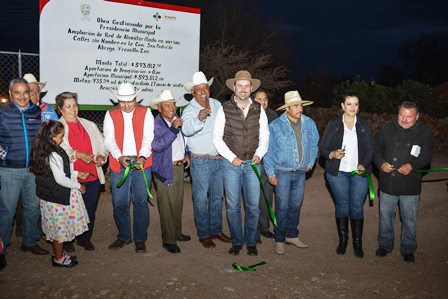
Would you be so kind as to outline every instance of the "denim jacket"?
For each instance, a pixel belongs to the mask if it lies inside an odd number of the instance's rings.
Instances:
[[[292,128],[285,112],[281,116],[270,123],[269,128],[270,132],[269,149],[263,160],[264,166],[268,177],[276,176],[276,170],[288,171],[305,170],[313,167],[317,157],[318,149],[317,145],[319,140],[319,135],[314,121],[310,118],[302,114],[300,119],[301,123],[302,141],[301,139],[302,151],[302,160],[299,162],[298,148],[294,132]]]

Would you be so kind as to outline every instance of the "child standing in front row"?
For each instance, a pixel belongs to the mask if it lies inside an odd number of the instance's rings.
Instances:
[[[85,187],[76,181],[71,179],[71,174],[69,158],[65,152],[60,146],[64,135],[64,127],[59,121],[49,121],[43,124],[34,141],[31,154],[30,169],[36,176],[36,194],[41,199],[40,204],[42,223],[42,229],[46,236],[46,239],[52,242],[53,250],[52,265],[56,267],[74,267],[78,262],[76,256],[69,256],[64,254],[63,249],[63,243],[71,241],[77,236],[88,230],[89,218],[81,194],[85,192]],[[82,172],[73,172],[73,174],[85,179],[90,174]]]

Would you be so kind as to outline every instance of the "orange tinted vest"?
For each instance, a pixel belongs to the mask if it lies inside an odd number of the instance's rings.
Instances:
[[[144,125],[145,117],[148,109],[141,105],[137,104],[133,112],[132,123],[137,153],[138,154],[142,145]],[[113,122],[115,135],[115,140],[117,145],[121,151],[123,150],[124,130],[124,121],[121,109],[118,107],[116,107],[109,112],[109,113]],[[113,158],[113,157],[109,152],[109,165],[111,170],[115,172],[120,172],[121,165],[117,159]],[[152,166],[152,153],[147,159],[144,166],[145,169]]]

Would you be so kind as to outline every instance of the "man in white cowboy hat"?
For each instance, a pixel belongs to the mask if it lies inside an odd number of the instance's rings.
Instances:
[[[223,182],[221,168],[221,157],[218,153],[212,141],[213,133],[217,112],[221,107],[221,103],[217,100],[210,97],[210,86],[214,79],[207,80],[203,72],[199,71],[194,73],[191,82],[184,83],[184,88],[195,97],[190,101],[190,105],[185,108],[183,115],[184,123],[182,127],[182,131],[188,138],[187,144],[190,152],[191,164],[190,172],[192,179],[192,191],[195,223],[197,228],[197,234],[200,242],[206,248],[213,248],[217,246],[213,241],[214,238],[226,243],[230,243],[230,238],[222,232],[222,214]]]
[[[182,234],[182,216],[184,184],[184,164],[187,169],[190,163],[189,157],[186,152],[186,143],[181,131],[183,120],[176,115],[176,102],[175,98],[170,90],[163,90],[158,97],[150,102],[151,107],[157,107],[159,113],[156,117],[154,123],[154,139],[152,145],[154,159],[153,170],[157,191],[157,203],[159,211],[162,234],[163,247],[170,253],[180,253],[180,249],[177,245],[177,241],[183,242],[191,240],[190,236]]]
[[[310,118],[303,114],[303,106],[311,105],[313,101],[306,101],[302,99],[297,91],[288,91],[284,96],[285,104],[276,110],[287,110],[281,116],[273,121],[269,126],[270,134],[269,149],[264,159],[264,166],[270,183],[275,186],[275,213],[277,222],[277,226],[274,230],[275,236],[275,253],[280,254],[285,254],[284,242],[294,245],[299,248],[305,248],[309,247],[298,238],[298,228],[300,217],[300,211],[303,200],[306,172],[309,172],[313,167],[317,156],[319,135],[314,121]]]
[[[33,74],[27,72],[23,77],[28,83],[30,90],[30,101],[35,105],[39,106],[42,111],[42,121],[55,120],[56,122],[59,118],[56,112],[51,105],[41,101],[41,91],[45,86],[47,82],[39,82]]]
[[[250,164],[255,162],[260,172],[260,161],[268,150],[269,138],[268,123],[266,113],[259,103],[254,101],[250,97],[251,93],[260,87],[260,80],[252,78],[248,71],[242,70],[236,73],[235,78],[226,80],[226,86],[234,92],[229,101],[224,102],[216,117],[213,141],[219,154],[224,157],[222,168],[227,207],[227,215],[232,241],[232,246],[228,252],[232,255],[238,255],[245,243],[248,255],[259,255],[256,246],[259,235],[257,228],[260,214],[259,205],[260,186],[256,175]],[[245,228],[243,229],[240,204],[241,190],[243,190],[245,210]]]
[[[141,169],[143,167],[147,181],[151,182],[151,168],[152,164],[151,145],[154,134],[154,117],[148,108],[137,103],[136,98],[139,92],[131,83],[122,83],[116,92],[112,91],[118,101],[118,106],[106,112],[103,127],[106,147],[109,152],[109,166],[111,171],[110,178],[113,206],[113,212],[118,231],[117,239],[108,247],[114,251],[132,242],[131,232],[130,195],[132,190],[133,208],[133,236],[135,244],[135,252],[140,253],[146,252],[146,242],[148,235],[147,231],[149,224],[149,209],[147,199],[146,187]],[[117,184],[124,175],[126,167],[131,163],[136,164],[135,168],[131,169],[127,178],[121,187],[117,189]]]

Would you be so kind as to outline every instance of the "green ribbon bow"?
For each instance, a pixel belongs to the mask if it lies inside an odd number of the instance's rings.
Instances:
[[[143,164],[141,163],[135,163],[137,164],[130,163],[125,169],[125,171],[122,177],[118,183],[117,186],[117,188],[119,188],[123,185],[127,178],[129,174],[131,169],[137,167],[135,166],[139,165],[142,173],[145,185],[146,192],[149,198],[149,202],[153,207],[154,205],[154,200],[152,195],[150,192],[150,188],[144,171]]]

